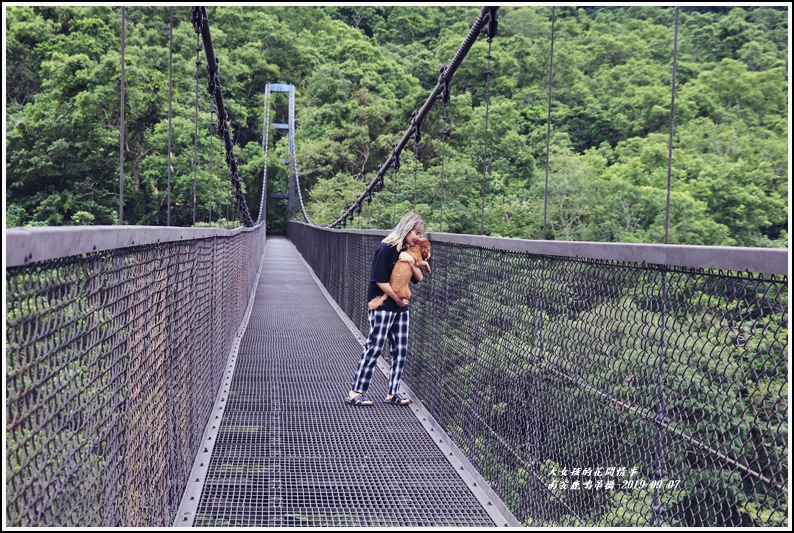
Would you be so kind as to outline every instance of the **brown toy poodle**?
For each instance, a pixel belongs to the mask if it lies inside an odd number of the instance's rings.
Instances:
[[[411,264],[405,261],[399,260],[395,265],[390,278],[390,284],[398,297],[404,299],[410,298],[411,294],[409,282],[413,274]],[[416,243],[405,250],[405,252],[411,255],[415,260],[415,266],[422,267],[429,273],[431,272],[430,266],[426,261],[430,256],[430,243],[428,239],[424,238],[419,238]],[[375,310],[384,303],[388,296],[384,294],[371,300],[368,305],[370,310]]]

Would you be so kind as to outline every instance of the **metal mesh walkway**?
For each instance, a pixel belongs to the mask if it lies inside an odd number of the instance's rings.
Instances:
[[[377,402],[374,407],[353,407],[343,403],[362,347],[320,290],[292,244],[285,239],[271,238],[267,244],[263,268],[248,326],[241,343],[193,525],[210,526],[494,526],[493,521],[410,409],[385,404],[386,378],[376,371],[368,396]]]

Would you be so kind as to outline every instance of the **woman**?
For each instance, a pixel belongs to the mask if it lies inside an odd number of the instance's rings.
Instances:
[[[367,302],[384,294],[388,297],[382,306],[375,310],[368,310],[370,332],[362,354],[348,395],[345,399],[346,403],[356,406],[370,406],[374,403],[366,397],[374,367],[388,338],[392,356],[388,385],[388,392],[384,402],[403,406],[411,403],[411,399],[403,398],[399,393],[400,381],[407,354],[409,319],[409,301],[398,297],[389,283],[392,271],[397,261],[402,260],[410,263],[413,271],[412,282],[416,283],[422,281],[423,276],[413,257],[404,251],[421,237],[427,226],[418,214],[409,211],[400,221],[391,233],[384,239],[374,255],[367,297]]]

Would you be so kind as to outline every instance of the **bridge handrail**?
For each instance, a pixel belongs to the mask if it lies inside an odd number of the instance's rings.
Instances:
[[[192,240],[216,237],[229,237],[245,232],[255,231],[259,226],[249,227],[241,227],[230,230],[214,228],[168,227],[156,226],[62,226],[11,228],[4,230],[6,239],[6,267],[22,266],[32,262],[49,260],[83,254],[150,244]]]
[[[412,289],[411,336],[403,378],[434,419],[523,526],[669,526],[786,525],[788,460],[787,427],[788,249],[545,241],[428,233],[435,246],[430,261],[433,273]],[[366,293],[371,257],[386,231],[317,228],[291,220],[287,234],[336,302],[361,332],[368,331]]]
[[[113,226],[11,228],[4,231],[8,256],[6,268],[6,373],[8,474],[6,480],[8,526],[162,526],[173,522],[227,366],[239,337],[266,244],[265,225],[235,229]]]
[[[715,269],[778,275],[789,275],[789,249],[716,246],[598,242],[576,241],[548,241],[433,232],[426,234],[430,241],[475,246],[517,252],[575,258],[621,261],[682,267]],[[333,229],[316,227],[320,230],[386,236],[390,231],[383,230]],[[302,222],[292,221],[297,224],[309,225]]]

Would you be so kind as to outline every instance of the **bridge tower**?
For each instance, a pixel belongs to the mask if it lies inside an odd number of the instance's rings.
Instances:
[[[265,89],[265,97],[268,105],[271,93],[288,93],[288,110],[287,123],[273,122],[269,125],[278,130],[286,131],[288,135],[288,143],[290,159],[282,159],[288,167],[288,193],[269,193],[269,198],[280,200],[286,199],[288,204],[287,207],[287,219],[290,218],[297,208],[297,200],[296,183],[293,176],[292,167],[290,167],[290,160],[295,164],[295,148],[294,144],[295,122],[295,90],[293,84],[275,83],[267,83]]]

